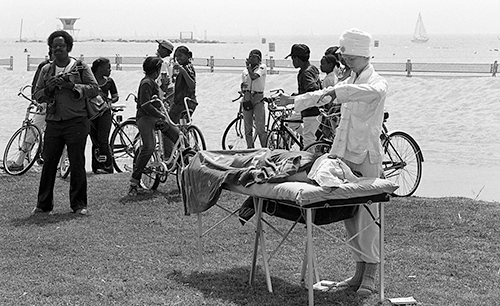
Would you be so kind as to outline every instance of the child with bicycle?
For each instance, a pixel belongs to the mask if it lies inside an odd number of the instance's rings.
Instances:
[[[91,164],[93,172],[97,174],[102,172],[107,173],[113,173],[112,157],[109,142],[108,142],[112,121],[112,116],[111,109],[107,109],[98,117],[91,121],[91,128],[90,135],[92,142],[92,162]],[[91,69],[95,77],[99,87],[99,93],[109,105],[118,101],[119,97],[116,85],[114,81],[110,76],[111,70],[110,60],[101,56],[93,62]]]
[[[139,131],[142,141],[142,145],[139,149],[130,181],[129,195],[136,195],[144,192],[144,188],[140,184],[142,174],[154,151],[156,144],[154,131],[160,126],[163,134],[167,138],[173,143],[177,141],[180,131],[170,118],[165,108],[161,99],[159,99],[159,86],[156,81],[160,74],[163,60],[158,57],[147,57],[143,63],[143,69],[145,76],[141,81],[138,89],[136,118]]]

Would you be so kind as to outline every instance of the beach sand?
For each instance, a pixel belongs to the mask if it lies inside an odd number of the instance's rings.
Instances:
[[[402,76],[386,76],[389,83],[389,91],[385,107],[390,114],[387,124],[389,130],[403,130],[412,135],[419,144],[423,152],[424,158],[422,182],[414,196],[431,197],[459,196],[490,201],[500,201],[500,180],[497,176],[500,172],[500,79],[493,77],[454,77],[416,76],[409,78]],[[194,117],[194,123],[201,128],[207,141],[208,149],[221,149],[221,140],[224,129],[237,113],[238,105],[230,100],[238,96],[240,77],[239,73],[198,73],[197,78],[197,93],[199,105]],[[0,93],[2,98],[0,104],[1,123],[0,140],[0,152],[4,151],[5,145],[11,134],[20,126],[27,104],[16,95],[20,87],[31,82],[33,72],[9,71],[2,69],[0,73]],[[127,93],[136,92],[138,84],[143,75],[141,71],[113,71],[111,75],[116,81],[121,99],[118,103],[128,105],[123,115],[124,119],[135,114],[135,102],[125,100]],[[282,88],[289,93],[296,91],[296,73],[267,76],[266,89]]]

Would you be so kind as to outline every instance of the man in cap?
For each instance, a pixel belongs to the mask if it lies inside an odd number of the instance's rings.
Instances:
[[[313,92],[321,89],[321,81],[319,77],[320,73],[317,67],[316,67],[309,62],[310,50],[308,46],[304,44],[294,44],[291,48],[291,53],[287,56],[285,58],[291,57],[294,68],[300,68],[297,78],[298,86],[298,95],[308,92]],[[315,104],[310,107],[300,111],[300,116],[303,122],[303,131],[302,129],[303,143],[304,147],[316,141],[316,137],[315,133],[319,125],[319,121],[317,118],[320,113],[318,108]],[[286,95],[283,95],[285,100]]]
[[[314,92],[301,95],[295,97],[295,109],[300,110],[315,105],[322,105],[331,101],[341,105],[341,118],[330,153],[343,159],[351,169],[359,172],[365,177],[379,177],[383,175],[382,164],[383,152],[379,136],[382,127],[385,101],[388,87],[387,81],[376,72],[370,63],[371,49],[371,34],[357,29],[351,29],[344,32],[339,38],[340,52],[343,59],[352,70],[349,78],[330,87]],[[337,288],[357,291],[359,296],[366,297],[373,293],[375,285],[375,276],[379,261],[379,228],[374,224],[370,212],[376,219],[378,215],[378,204],[375,203],[366,208],[360,208],[357,214],[352,218],[344,220],[349,242],[356,265],[356,271],[354,276],[337,284]]]
[[[172,73],[172,62],[170,56],[174,50],[174,46],[170,41],[166,40],[155,40],[158,44],[158,48],[157,53],[158,56],[163,59],[159,81],[161,91],[160,93],[162,100],[170,101],[173,97],[173,82],[171,81]]]

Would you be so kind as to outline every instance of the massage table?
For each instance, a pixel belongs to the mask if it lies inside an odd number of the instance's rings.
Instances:
[[[380,301],[384,300],[384,203],[390,200],[390,194],[399,187],[395,184],[385,179],[373,178],[360,178],[357,182],[341,184],[337,187],[321,187],[302,179],[295,181],[294,174],[278,182],[271,182],[267,181],[258,183],[244,184],[238,179],[245,176],[255,163],[256,158],[268,157],[275,152],[271,153],[266,149],[225,151],[201,151],[197,153],[186,169],[181,174],[181,192],[187,215],[196,214],[198,226],[197,244],[198,250],[198,267],[201,271],[203,260],[203,251],[202,238],[220,224],[232,216],[237,214],[237,210],[232,212],[216,203],[223,189],[224,190],[254,197],[256,232],[249,281],[250,285],[254,283],[259,246],[262,259],[268,292],[273,292],[268,261],[269,259],[264,231],[263,209],[270,201],[275,204],[274,208],[300,210],[303,217],[294,221],[306,224],[306,250],[302,268],[301,281],[305,280],[306,273],[309,305],[314,305],[314,278],[317,284],[320,280],[316,268],[313,240],[313,228],[321,229],[321,225],[331,223],[327,218],[320,219],[315,212],[322,210],[321,216],[326,212],[344,207],[355,207],[363,209],[374,203],[380,203],[378,219],[372,215],[373,222],[379,227],[380,244],[379,295]],[[202,213],[214,206],[218,206],[226,211],[228,215],[203,233]],[[302,160],[308,160],[310,153],[300,152]]]

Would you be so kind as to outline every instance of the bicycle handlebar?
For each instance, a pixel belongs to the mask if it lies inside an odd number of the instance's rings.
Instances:
[[[126,98],[126,101],[128,101],[131,95],[132,96],[134,97],[134,101],[137,101],[137,96],[133,93],[129,93]]]

